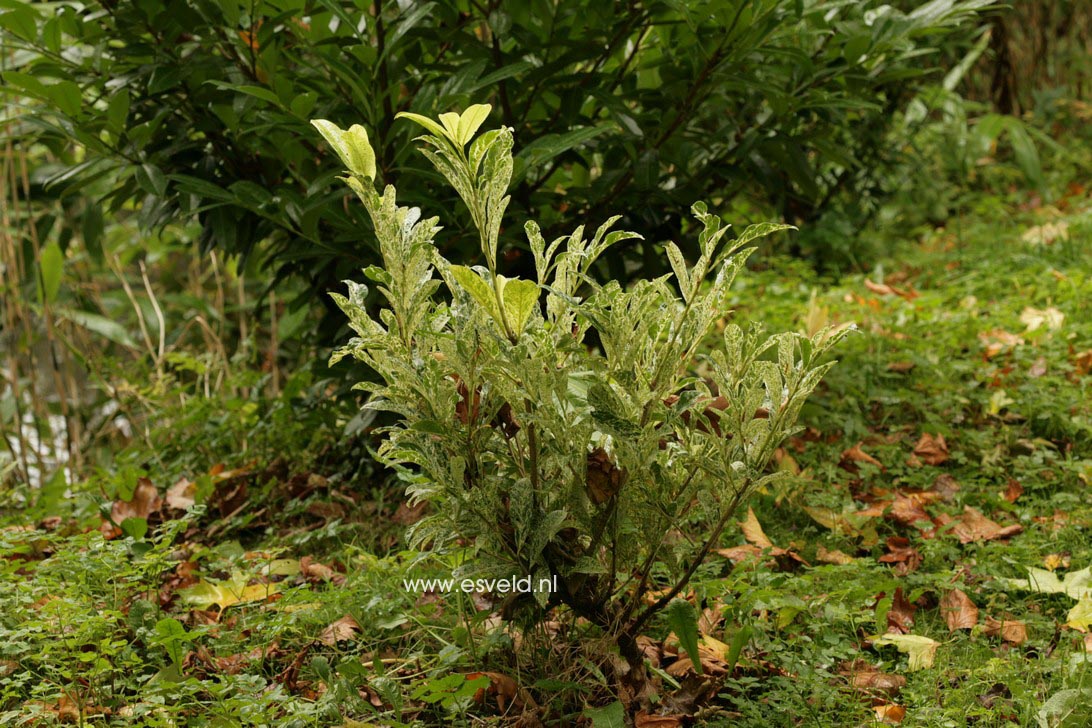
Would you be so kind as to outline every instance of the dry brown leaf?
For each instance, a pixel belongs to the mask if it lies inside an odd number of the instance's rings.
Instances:
[[[970,598],[960,589],[954,589],[942,597],[940,604],[941,611],[948,625],[949,630],[953,632],[960,629],[972,629],[978,623],[979,610]]]
[[[195,504],[196,484],[183,476],[173,485],[166,492],[165,499],[167,506],[175,510],[184,511]]]
[[[1017,335],[998,328],[985,332],[980,332],[978,335],[979,340],[986,347],[985,355],[988,360],[1007,350],[1024,344],[1024,339]]]
[[[892,604],[886,615],[888,631],[907,635],[914,623],[913,615],[918,608],[907,600],[901,587],[897,587],[892,599]]]
[[[884,695],[891,697],[898,693],[907,681],[904,676],[879,672],[870,666],[867,669],[854,673],[849,676],[851,686],[856,689],[864,691],[872,695]]]
[[[841,565],[849,564],[854,562],[854,558],[840,550],[829,550],[819,544],[816,554],[816,559],[821,562],[830,564]]]
[[[1023,494],[1024,490],[1021,484],[1015,478],[1010,478],[1007,483],[1003,498],[1010,503],[1014,503]]]
[[[855,473],[857,469],[854,463],[869,463],[883,470],[884,466],[880,461],[863,451],[861,447],[862,443],[860,442],[842,452],[840,465],[845,469]]]
[[[356,620],[350,615],[346,615],[331,624],[318,636],[318,641],[329,646],[335,646],[338,642],[347,641],[353,638],[360,631],[360,626]]]
[[[149,478],[140,478],[129,501],[114,501],[111,510],[111,521],[103,521],[101,528],[104,538],[111,539],[120,536],[122,532],[118,526],[128,518],[148,519],[152,514],[160,510],[162,503],[156,488]]]
[[[923,559],[919,551],[910,545],[909,539],[897,536],[888,537],[886,545],[890,552],[878,558],[878,562],[894,564],[896,574],[903,575],[915,571],[921,564]]]
[[[965,506],[964,512],[960,518],[954,520],[942,513],[937,519],[938,526],[949,526],[951,532],[959,538],[960,542],[964,544],[981,541],[1005,539],[1022,532],[1024,528],[1019,524],[1014,524],[1002,527],[971,506]]]
[[[639,635],[636,641],[638,648],[653,667],[657,668],[660,666],[663,655],[663,650],[661,644],[651,638],[644,635]]]
[[[747,541],[761,548],[774,550],[776,548],[766,535],[756,517],[752,508],[748,508],[746,520],[740,523],[742,533]]]
[[[960,490],[960,485],[949,473],[942,473],[933,481],[932,490],[938,494],[943,501],[948,502],[953,501],[955,496]]]
[[[909,301],[917,298],[919,294],[913,288],[903,289],[884,283],[875,283],[867,279],[863,282],[868,290],[881,296],[890,295],[894,295]]]
[[[906,713],[906,707],[895,704],[881,704],[873,707],[877,721],[887,724],[895,725],[899,724],[904,720]]]
[[[986,619],[985,632],[988,636],[995,637],[999,636],[1005,641],[1018,646],[1027,640],[1027,631],[1026,626],[1023,622],[1015,620],[1004,620],[1000,621],[988,616]]]
[[[706,635],[712,634],[723,620],[724,610],[724,605],[718,601],[711,606],[704,608],[699,616],[698,623],[699,630],[701,634]]]
[[[743,544],[738,546],[721,549],[716,549],[715,553],[730,560],[734,563],[738,563],[759,557],[763,554],[763,550],[751,544]]]
[[[885,513],[885,517],[904,526],[916,526],[921,522],[932,521],[924,509],[924,504],[932,502],[939,499],[939,494],[927,492],[904,493],[898,492]]]
[[[887,366],[887,370],[892,372],[901,374],[908,373],[914,369],[916,365],[913,361],[906,360],[902,361],[891,362]]]
[[[317,582],[331,582],[337,585],[341,585],[345,583],[346,579],[345,575],[337,572],[333,568],[313,560],[311,556],[304,556],[299,561],[299,565],[300,571],[308,581]]]
[[[634,722],[635,728],[676,728],[682,724],[682,717],[678,716],[673,716],[651,715],[644,711],[639,711],[634,718]]]
[[[466,675],[466,680],[473,680],[483,676],[489,678],[489,684],[487,688],[478,690],[474,696],[474,700],[479,703],[483,702],[486,692],[495,698],[498,708],[503,714],[507,709],[508,704],[516,701],[519,693],[519,686],[512,678],[501,673],[493,672],[473,672]]]
[[[1084,376],[1092,372],[1092,350],[1087,350],[1074,354],[1073,363],[1075,371],[1078,376]]]
[[[405,502],[401,502],[391,520],[400,525],[409,526],[415,524],[423,518],[428,508],[428,501],[421,501],[412,506]]]
[[[942,464],[949,459],[949,451],[944,437],[940,434],[934,436],[929,433],[923,433],[915,446],[913,454],[926,464],[937,466]]]
[[[790,569],[799,564],[807,565],[806,561],[793,551],[775,546],[765,534],[752,509],[748,507],[748,513],[746,519],[740,523],[742,533],[749,543],[739,547],[717,550],[717,553],[736,562],[764,553],[768,553],[776,559],[780,569]]]

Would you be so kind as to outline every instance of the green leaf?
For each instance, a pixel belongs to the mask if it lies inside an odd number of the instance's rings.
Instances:
[[[538,285],[532,281],[519,279],[506,279],[501,275],[500,279],[501,294],[506,318],[514,334],[519,335],[523,330],[530,316],[538,303],[539,291]]]
[[[741,247],[756,239],[767,236],[773,233],[785,230],[793,230],[797,229],[795,226],[786,224],[772,223],[756,223],[748,226],[733,243],[733,247]]]
[[[366,179],[376,179],[376,163],[374,151],[371,146],[366,129],[358,124],[352,126],[347,130],[343,130],[330,121],[321,120],[312,120],[312,124],[322,135],[334,150],[350,172]]]
[[[732,674],[737,663],[742,650],[749,640],[754,630],[749,626],[744,626],[734,635],[731,641],[726,659],[728,674]]]
[[[681,251],[674,242],[668,242],[665,249],[685,301],[689,301],[692,294],[690,277],[687,265]]]
[[[281,106],[280,98],[270,89],[259,86],[240,84],[235,84],[214,80],[205,82],[218,88],[229,90],[257,98],[279,107]]]
[[[173,618],[167,617],[158,621],[155,626],[156,642],[165,648],[173,665],[179,666],[183,660],[182,645],[186,642],[192,640],[193,636],[189,633],[179,621]]]
[[[598,708],[586,708],[583,713],[591,722],[593,728],[625,728],[625,712],[623,704],[618,700],[606,706]]]
[[[59,291],[62,279],[64,263],[64,256],[56,242],[52,242],[40,251],[39,262],[40,277],[39,284],[39,299],[44,303],[50,303],[55,299]]]
[[[1022,121],[1014,117],[1006,117],[1006,128],[1017,165],[1031,183],[1040,188],[1044,185],[1040,158],[1036,147]]]
[[[699,634],[697,613],[692,604],[685,600],[675,598],[665,608],[664,613],[669,625],[690,658],[695,671],[698,675],[702,674],[701,662],[698,649],[698,640]]]
[[[427,117],[415,113],[407,112],[402,112],[396,115],[396,118],[406,118],[418,124],[426,129],[438,138],[450,138],[444,127]]]
[[[491,106],[487,104],[476,104],[467,108],[459,118],[458,125],[458,137],[460,144],[465,145],[472,139],[477,131],[487,118],[491,110]]]
[[[18,3],[13,6],[0,11],[0,28],[6,29],[23,40],[33,43],[37,37],[37,27],[36,22],[40,17],[30,3]]]
[[[135,168],[135,175],[137,182],[146,193],[160,197],[165,195],[167,188],[167,179],[158,167],[149,163],[145,163]]]
[[[138,541],[144,538],[148,530],[148,524],[145,518],[131,517],[125,519],[119,524],[123,534]]]
[[[479,305],[483,307],[499,325],[500,319],[493,290],[489,284],[474,270],[466,266],[452,265],[450,269],[452,274],[459,286],[471,296]]]

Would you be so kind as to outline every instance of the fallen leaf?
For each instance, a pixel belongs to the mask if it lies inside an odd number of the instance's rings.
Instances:
[[[749,543],[740,546],[724,549],[718,549],[716,553],[730,559],[735,563],[760,556],[766,552],[777,560],[779,566],[784,569],[792,568],[799,564],[808,565],[806,561],[795,552],[775,546],[765,534],[752,509],[748,507],[748,514],[744,521],[740,523],[742,533]]]
[[[186,510],[195,504],[196,484],[184,477],[179,480],[167,490],[165,498],[166,504],[172,509],[182,511]]]
[[[329,646],[334,646],[339,642],[351,640],[360,631],[360,626],[356,620],[350,615],[346,615],[327,626],[319,636],[318,641]]]
[[[876,720],[882,723],[894,725],[900,724],[904,720],[906,713],[906,707],[895,704],[881,704],[881,705],[872,706],[876,716]]]
[[[423,518],[428,508],[428,501],[423,500],[417,502],[412,506],[405,502],[401,503],[392,517],[392,521],[400,525],[407,526],[413,525]]]
[[[952,502],[955,496],[960,490],[960,486],[954,477],[947,473],[942,473],[933,481],[932,490],[938,494],[943,501],[948,502]]]
[[[935,436],[924,432],[915,447],[913,453],[924,462],[930,465],[937,466],[942,464],[949,459],[949,451],[944,437],[940,434]]]
[[[258,583],[251,585],[247,584],[248,579],[246,575],[237,572],[229,581],[212,581],[203,579],[192,585],[178,590],[177,593],[183,602],[193,609],[205,610],[217,605],[221,611],[236,604],[264,600],[279,591],[280,585],[276,583]]]
[[[989,616],[986,618],[985,633],[989,636],[994,637],[999,636],[1005,641],[1015,645],[1021,644],[1027,640],[1027,634],[1026,625],[1022,622],[1014,620],[1004,620],[1000,621]]]
[[[475,693],[474,700],[479,703],[483,702],[486,693],[494,697],[500,712],[504,713],[509,703],[515,702],[519,692],[518,684],[510,677],[501,673],[493,672],[474,672],[466,674],[466,681],[475,680],[484,676],[490,681],[487,687]]]
[[[748,508],[746,520],[740,523],[742,533],[747,541],[763,549],[774,549],[776,548],[766,535],[756,517],[752,508]]]
[[[338,573],[332,568],[316,561],[311,556],[304,556],[299,561],[299,570],[308,581],[317,582],[331,582],[337,585],[341,585],[345,583],[346,579],[345,575]]]
[[[1092,593],[1086,593],[1070,611],[1067,616],[1066,626],[1082,632],[1088,632],[1091,625],[1092,627]]]
[[[1060,240],[1064,241],[1069,239],[1068,222],[1063,220],[1056,222],[1049,222],[1029,228],[1022,234],[1021,239],[1026,243],[1033,245],[1038,245],[1047,246],[1053,244],[1056,240]]]
[[[923,559],[919,551],[910,545],[909,539],[898,536],[892,536],[887,539],[886,545],[889,551],[877,560],[882,563],[896,564],[896,574],[903,575],[915,571],[921,564]]]
[[[971,629],[978,624],[979,609],[965,593],[959,589],[953,589],[943,596],[940,602],[940,609],[948,625],[949,630],[953,632],[960,629]]]
[[[885,517],[905,526],[916,526],[923,522],[928,522],[931,529],[931,519],[924,509],[924,505],[935,500],[939,499],[939,494],[927,492],[903,493],[899,491],[884,513]]]
[[[1084,376],[1092,372],[1092,350],[1086,350],[1074,355],[1073,362],[1075,371],[1078,376]]]
[[[863,282],[868,290],[881,296],[894,295],[909,301],[913,300],[920,295],[913,288],[903,289],[884,283],[875,283],[867,279]]]
[[[125,520],[130,518],[147,520],[154,513],[158,512],[162,504],[156,488],[150,479],[142,477],[138,481],[130,501],[114,501],[111,508],[110,521],[103,520],[101,531],[104,538],[111,539],[119,536],[123,533],[119,527]]]
[[[815,521],[837,534],[853,537],[860,538],[863,546],[869,547],[878,541],[878,536],[875,529],[869,522],[870,515],[857,511],[837,511],[831,508],[805,506],[803,510]]]
[[[909,634],[886,634],[872,640],[873,645],[878,646],[893,645],[901,652],[908,654],[909,660],[908,670],[913,671],[929,668],[933,666],[936,650],[940,643],[927,637]]]
[[[635,728],[675,728],[682,725],[682,717],[678,716],[673,716],[651,715],[644,711],[639,711],[634,718],[634,722]]]
[[[1051,571],[1055,571],[1060,568],[1068,568],[1070,564],[1070,557],[1060,554],[1048,554],[1044,559],[1044,564],[1045,568]]]
[[[880,672],[865,660],[858,659],[852,662],[843,664],[839,669],[839,673],[847,677],[851,686],[866,693],[875,698],[885,697],[890,698],[897,694],[906,683],[906,678],[900,675],[890,674]]]
[[[902,587],[897,587],[892,599],[892,603],[887,613],[886,618],[889,633],[893,632],[907,634],[914,623],[913,616],[917,608],[906,599]]]
[[[1026,325],[1027,331],[1031,332],[1043,327],[1049,330],[1056,330],[1061,328],[1063,324],[1065,316],[1060,310],[1054,307],[1049,307],[1045,309],[1038,309],[1031,307],[1025,307],[1020,316],[1020,321]]]
[[[1003,498],[1010,503],[1015,503],[1018,498],[1023,494],[1024,490],[1021,484],[1015,478],[1010,478],[1007,483]]]
[[[985,355],[987,359],[991,359],[1007,350],[1023,345],[1025,343],[1023,338],[999,328],[996,328],[986,332],[980,332],[978,335],[979,340],[986,348]]]
[[[1003,582],[1015,588],[1044,593],[1064,593],[1074,599],[1078,600],[1092,593],[1092,567],[1087,567],[1083,569],[1065,574],[1062,578],[1050,571],[1033,567],[1028,569],[1028,579],[1004,579]]]
[[[906,360],[902,361],[891,362],[887,366],[887,370],[892,372],[901,374],[908,373],[914,369],[916,365],[913,361]]]
[[[896,694],[906,683],[906,678],[898,675],[876,672],[854,674],[851,683],[852,687],[862,690],[890,694]]]
[[[820,544],[817,549],[816,558],[820,562],[837,565],[846,565],[854,562],[854,558],[840,550],[829,550]]]
[[[945,527],[958,537],[961,543],[965,544],[975,542],[1005,539],[1022,532],[1023,528],[1019,523],[1003,527],[993,521],[971,506],[965,506],[964,512],[959,519],[952,519],[945,514],[941,514],[936,520],[938,526]]]
[[[882,470],[885,468],[880,461],[865,452],[860,448],[863,443],[860,442],[842,452],[841,457],[840,466],[851,472],[858,472],[854,463],[866,463],[874,465]]]

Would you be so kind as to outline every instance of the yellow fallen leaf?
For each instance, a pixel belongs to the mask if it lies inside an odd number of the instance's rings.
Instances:
[[[279,583],[263,583],[247,585],[247,575],[236,573],[229,581],[215,582],[203,579],[192,586],[177,590],[184,604],[196,609],[208,609],[215,605],[219,606],[221,611],[236,604],[264,600],[279,590]]]
[[[872,640],[874,646],[880,646],[891,645],[909,656],[909,670],[914,671],[929,668],[933,666],[936,650],[940,643],[927,637],[909,634],[887,634]]]
[[[1004,583],[1015,588],[1044,593],[1064,593],[1074,599],[1081,599],[1088,595],[1092,595],[1092,567],[1087,567],[1083,569],[1067,573],[1061,579],[1053,572],[1043,569],[1028,567],[1028,579],[1003,579]]]
[[[1056,330],[1061,328],[1064,321],[1064,314],[1058,309],[1052,306],[1045,309],[1038,309],[1031,307],[1025,307],[1020,316],[1020,321],[1026,325],[1028,331],[1034,331],[1044,326],[1049,330]]]
[[[1082,632],[1087,632],[1092,625],[1092,593],[1086,593],[1068,613],[1066,626]]]

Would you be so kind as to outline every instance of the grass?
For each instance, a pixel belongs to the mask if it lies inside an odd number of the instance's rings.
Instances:
[[[666,624],[651,625],[646,646],[659,679],[659,726],[690,724],[745,726],[851,726],[900,721],[903,726],[1091,726],[1092,666],[1088,636],[1066,625],[1075,599],[1014,587],[1034,567],[1070,572],[1092,565],[1092,395],[1092,206],[1081,191],[1053,207],[1020,210],[1010,201],[994,201],[952,230],[925,229],[902,243],[895,259],[871,274],[830,282],[792,261],[769,261],[738,288],[738,315],[797,330],[853,320],[860,327],[802,419],[809,428],[785,446],[780,466],[797,473],[788,485],[750,504],[769,541],[790,553],[714,558],[698,572],[690,597],[704,615],[704,676],[686,670]],[[300,404],[319,396],[305,377],[279,400],[217,419],[214,402],[191,405],[153,438],[156,458],[136,447],[68,498],[39,499],[39,509],[12,510],[0,533],[0,723],[169,726],[509,725],[520,717],[526,725],[613,725],[595,641],[570,650],[565,635],[583,628],[564,617],[525,633],[498,627],[499,599],[406,592],[402,579],[446,575],[453,566],[439,557],[400,551],[400,532],[414,515],[398,505],[397,488],[361,466],[368,439],[337,437],[332,414]],[[113,502],[130,500],[144,474],[164,497],[181,477],[193,480],[194,509],[166,505],[136,513],[117,538],[105,539],[98,527]],[[874,643],[891,625],[937,642],[932,665],[912,670],[909,655]],[[958,538],[947,521],[962,519],[968,507],[1019,533],[1000,539]],[[973,627],[951,631],[939,604],[957,587],[980,609]],[[1069,238],[1038,246],[1021,237],[1036,225],[1066,222]],[[992,633],[987,618],[1023,624],[1026,640]],[[748,543],[741,528],[724,534],[725,550]],[[946,442],[946,453],[918,447],[925,433]],[[233,456],[232,442],[247,441],[246,455]]]

